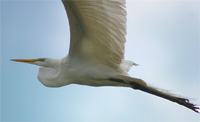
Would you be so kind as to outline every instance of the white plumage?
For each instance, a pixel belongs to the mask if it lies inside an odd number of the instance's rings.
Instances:
[[[80,58],[85,58],[91,61],[102,64],[106,65],[115,69],[121,69],[120,65],[124,59],[124,47],[126,31],[126,19],[125,2],[122,0],[111,0],[113,1],[105,0],[91,0],[67,1],[63,0],[63,3],[66,9],[68,15],[70,26],[71,35],[71,39],[70,50],[69,55],[71,58],[77,56]]]
[[[137,65],[130,61],[124,60],[124,45],[126,41],[125,37],[126,35],[126,19],[125,0],[62,0],[67,13],[69,21],[70,29],[70,48],[68,56],[67,56],[62,59],[40,58],[38,59],[14,59],[14,61],[29,63],[41,66],[38,74],[38,78],[43,85],[50,87],[59,87],[64,86],[70,84],[77,84],[93,86],[121,86],[128,87],[146,92],[163,98],[177,103],[191,109],[196,112],[199,112],[199,107],[195,106],[196,105],[190,103],[188,99],[169,94],[147,85],[143,80],[131,77],[127,73],[132,65]]]

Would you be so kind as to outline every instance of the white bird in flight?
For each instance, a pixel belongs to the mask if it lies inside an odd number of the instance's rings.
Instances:
[[[38,78],[41,83],[48,87],[60,87],[71,84],[78,84],[92,86],[119,86],[132,88],[136,90],[140,90],[160,97],[179,104],[184,106],[196,112],[200,113],[200,108],[194,104],[190,103],[188,99],[167,93],[158,89],[152,87],[146,84],[143,80],[136,78],[131,77],[127,74],[131,66],[136,64],[130,61],[124,60],[124,49],[126,30],[126,17],[127,13],[125,9],[125,0],[62,0],[68,16],[70,28],[70,45],[69,54],[65,57],[61,59],[44,58],[34,59],[12,59],[12,61],[22,62],[27,63],[33,64],[41,66],[40,70],[39,68]]]

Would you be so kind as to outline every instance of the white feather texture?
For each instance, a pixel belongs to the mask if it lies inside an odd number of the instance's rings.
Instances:
[[[70,26],[71,36],[71,40],[69,56],[70,58],[77,57],[82,58],[101,64],[106,65],[119,71],[128,71],[132,63],[126,63],[124,60],[124,44],[126,40],[125,38],[126,32],[126,19],[125,0],[68,0],[70,1],[62,0],[68,15]],[[119,65],[123,63],[126,67]]]

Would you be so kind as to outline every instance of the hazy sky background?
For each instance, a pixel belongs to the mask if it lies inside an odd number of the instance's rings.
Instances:
[[[76,85],[71,85],[60,88],[49,88],[45,87],[37,80],[38,66],[20,63],[11,62],[10,59],[19,58],[35,58],[46,57],[61,58],[67,55],[69,46],[69,30],[67,17],[63,6],[60,0],[34,0],[25,1],[15,0],[3,0],[1,3],[1,80],[1,121],[67,121],[75,122],[79,121],[92,122],[121,122],[146,121],[159,122],[163,121],[172,122],[200,122],[200,116],[192,111],[176,104],[148,94],[126,88],[104,87],[98,88]],[[174,93],[189,97],[193,103],[200,104],[200,1],[195,0],[127,0],[128,20],[128,31],[125,58],[140,64],[138,67],[133,67],[130,73],[131,76],[141,78],[150,84],[156,87],[168,90]]]

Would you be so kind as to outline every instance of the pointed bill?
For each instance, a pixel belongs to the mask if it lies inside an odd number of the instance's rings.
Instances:
[[[37,61],[37,59],[11,59],[11,61],[19,62],[28,63],[33,63]]]

